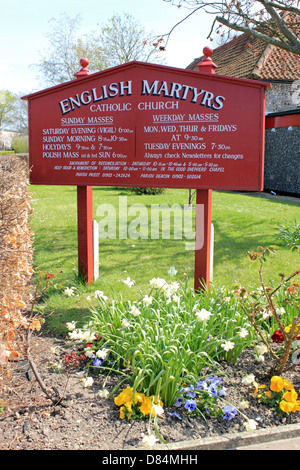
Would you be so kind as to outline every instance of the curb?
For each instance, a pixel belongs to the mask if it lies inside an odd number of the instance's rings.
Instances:
[[[257,444],[267,443],[276,441],[296,438],[300,437],[300,424],[292,424],[269,429],[262,429],[255,431],[247,431],[240,433],[229,434],[224,437],[201,438],[190,440],[186,440],[168,444],[160,444],[151,447],[151,450],[159,451],[194,450],[233,450],[240,448]],[[149,447],[142,447],[138,450],[149,450]]]

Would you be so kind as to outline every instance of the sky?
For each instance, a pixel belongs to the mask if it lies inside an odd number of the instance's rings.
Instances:
[[[81,17],[81,33],[85,34],[108,21],[115,14],[129,13],[137,20],[146,31],[155,35],[160,35],[166,33],[189,12],[187,9],[179,8],[164,0],[11,0],[0,0],[1,21],[0,26],[0,90],[8,90],[14,93],[26,94],[46,88],[43,84],[36,79],[36,72],[31,66],[39,61],[40,53],[47,49],[48,41],[45,35],[51,30],[49,22],[51,18],[58,18],[65,13],[73,18],[79,13]],[[175,29],[171,36],[167,50],[164,54],[166,65],[174,67],[185,68],[197,57],[201,57],[203,48],[211,43],[207,38],[214,18],[202,12],[197,12]]]

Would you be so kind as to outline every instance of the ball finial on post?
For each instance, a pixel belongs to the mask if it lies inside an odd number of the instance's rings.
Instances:
[[[212,60],[210,56],[212,55],[213,51],[214,50],[207,46],[203,48],[204,59],[201,60],[197,65],[199,72],[209,73],[214,74],[217,67],[217,66]]]
[[[89,64],[89,60],[85,57],[80,59],[80,64],[82,67],[80,71],[74,74],[74,76],[78,79],[83,78],[88,75],[90,74],[90,72],[87,68]]]

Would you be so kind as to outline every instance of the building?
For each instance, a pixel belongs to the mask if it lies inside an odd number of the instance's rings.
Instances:
[[[265,190],[292,194],[300,197],[300,64],[300,56],[288,52],[245,34],[241,34],[213,51],[211,58],[216,65],[216,74],[241,78],[265,81],[272,83],[272,89],[266,91],[266,123],[265,146],[265,171],[264,184]],[[194,70],[198,70],[197,64],[202,60],[203,56],[195,59],[187,68]]]

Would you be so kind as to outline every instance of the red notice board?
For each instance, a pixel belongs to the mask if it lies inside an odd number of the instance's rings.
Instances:
[[[265,90],[268,84],[256,81],[239,79],[139,62],[132,62],[89,75],[83,79],[71,81],[24,97],[29,102],[29,128],[30,182],[34,184],[96,186],[188,188],[201,189],[263,190],[263,178],[265,105]]]

